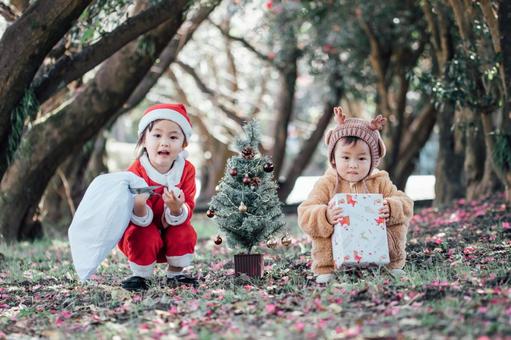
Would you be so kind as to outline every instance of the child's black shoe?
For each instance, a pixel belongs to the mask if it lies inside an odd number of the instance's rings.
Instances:
[[[139,276],[133,276],[121,282],[122,289],[123,288],[129,291],[138,291],[147,290],[149,287],[149,280]]]
[[[182,285],[191,285],[195,287],[199,286],[198,285],[198,281],[197,279],[183,274],[181,274],[171,277],[167,277],[167,285],[174,288],[179,286]]]

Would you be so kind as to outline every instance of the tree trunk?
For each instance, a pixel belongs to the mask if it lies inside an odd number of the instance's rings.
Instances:
[[[499,1],[498,20],[501,43],[500,44],[502,49],[502,57],[503,73],[505,88],[505,98],[501,116],[500,130],[507,134],[508,139],[511,139],[511,1]],[[511,164],[505,169],[506,185],[506,197],[508,204],[511,204],[511,178]]]
[[[438,139],[439,148],[437,158],[435,176],[435,196],[434,205],[438,207],[444,206],[450,203],[455,199],[464,197],[465,193],[465,189],[463,181],[463,173],[464,155],[459,146],[456,146],[456,138],[451,129],[453,125],[454,107],[446,102],[437,113]]]
[[[84,47],[81,51],[75,54],[71,55],[66,54],[56,62],[50,70],[45,74],[38,74],[34,81],[35,85],[34,91],[39,102],[43,103],[57,91],[95,67],[112,55],[121,48],[139,36],[165,22],[174,10],[174,5],[172,1],[163,1],[129,18],[111,32],[104,35],[100,40],[89,46]]]
[[[10,0],[11,5],[15,7],[20,13],[22,13],[28,8],[30,4],[30,0]]]
[[[279,199],[283,202],[285,202],[295,185],[297,179],[303,172],[310,162],[318,144],[322,142],[323,136],[326,129],[333,116],[331,109],[339,103],[343,94],[343,81],[342,76],[339,72],[338,65],[334,65],[332,72],[329,77],[330,94],[324,105],[323,113],[316,125],[316,128],[308,139],[304,141],[299,152],[292,162],[293,166],[290,167],[284,182],[280,184],[278,191]]]
[[[131,43],[112,56],[101,68],[94,79],[88,83],[84,90],[68,105],[48,119],[33,126],[26,135],[16,153],[15,158],[0,183],[0,211],[11,213],[0,215],[0,231],[5,241],[10,242],[15,240],[23,220],[28,213],[27,208],[38,202],[56,168],[70,155],[79,151],[82,145],[99,131],[117,112],[153,64],[155,59],[176,33],[183,20],[182,16],[188,1],[183,0],[176,2],[176,9],[172,18],[153,32],[141,38],[145,44],[150,44],[154,47],[153,54],[138,49],[137,42]]]
[[[80,152],[75,155],[71,155],[61,166],[62,171],[58,171],[53,177],[45,192],[42,201],[42,219],[46,225],[50,225],[57,229],[53,234],[63,234],[67,229],[76,208],[79,204],[88,186],[93,178],[108,171],[105,163],[106,145],[106,139],[101,133],[97,138],[86,143]],[[66,230],[60,227],[66,226]]]
[[[401,151],[399,155],[398,160],[395,165],[393,173],[391,174],[394,183],[400,190],[404,190],[408,178],[415,169],[417,160],[422,149],[430,137],[436,122],[436,111],[431,103],[429,103],[424,106],[421,111],[406,130],[401,143]]]
[[[197,205],[208,204],[211,199],[216,193],[216,187],[221,179],[224,175],[225,166],[229,157],[235,154],[228,149],[228,145],[214,138],[208,138],[206,150],[213,156],[205,160],[201,168],[201,191],[197,201]]]
[[[296,87],[298,52],[295,47],[296,41],[295,44],[291,45],[296,50],[287,52],[290,53],[289,58],[282,70],[281,76],[279,93],[277,99],[277,117],[275,122],[274,139],[274,144],[272,152],[272,159],[274,166],[274,175],[276,180],[279,179],[284,163],[287,138],[287,131],[294,107],[294,98]]]
[[[477,191],[481,188],[479,183],[482,179],[484,174],[486,154],[483,132],[480,116],[469,109],[465,109],[463,112],[463,123],[462,127],[465,137],[465,152],[464,167],[466,186],[466,197],[469,199],[473,199],[485,194],[484,192]]]
[[[6,29],[0,41],[0,92],[0,156],[0,178],[4,173],[8,163],[19,141],[11,138],[14,111],[27,91],[34,76],[47,54],[52,48],[70,28],[72,23],[83,11],[92,0],[39,0],[29,7],[19,19]],[[22,116],[18,119],[23,121]]]

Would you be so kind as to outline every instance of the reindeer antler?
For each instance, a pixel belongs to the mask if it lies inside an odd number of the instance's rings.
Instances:
[[[334,107],[333,112],[334,110],[334,118],[337,124],[340,125],[344,124],[346,117],[343,113],[343,111],[342,107],[338,106],[340,107]]]
[[[373,130],[382,130],[384,125],[386,122],[386,118],[381,115],[379,115],[373,119],[370,124],[369,128]]]

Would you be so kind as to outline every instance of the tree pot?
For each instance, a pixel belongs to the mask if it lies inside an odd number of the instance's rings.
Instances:
[[[259,278],[263,276],[264,262],[263,258],[263,254],[238,254],[234,255],[234,259],[235,275],[239,275],[242,273],[246,274],[251,277],[259,277]]]

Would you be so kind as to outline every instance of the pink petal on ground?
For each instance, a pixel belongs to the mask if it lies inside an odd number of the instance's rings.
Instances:
[[[295,330],[298,332],[303,332],[305,326],[303,322],[297,321],[294,325]]]
[[[276,311],[276,305],[272,304],[267,304],[265,308],[266,312],[269,314],[274,314]]]

